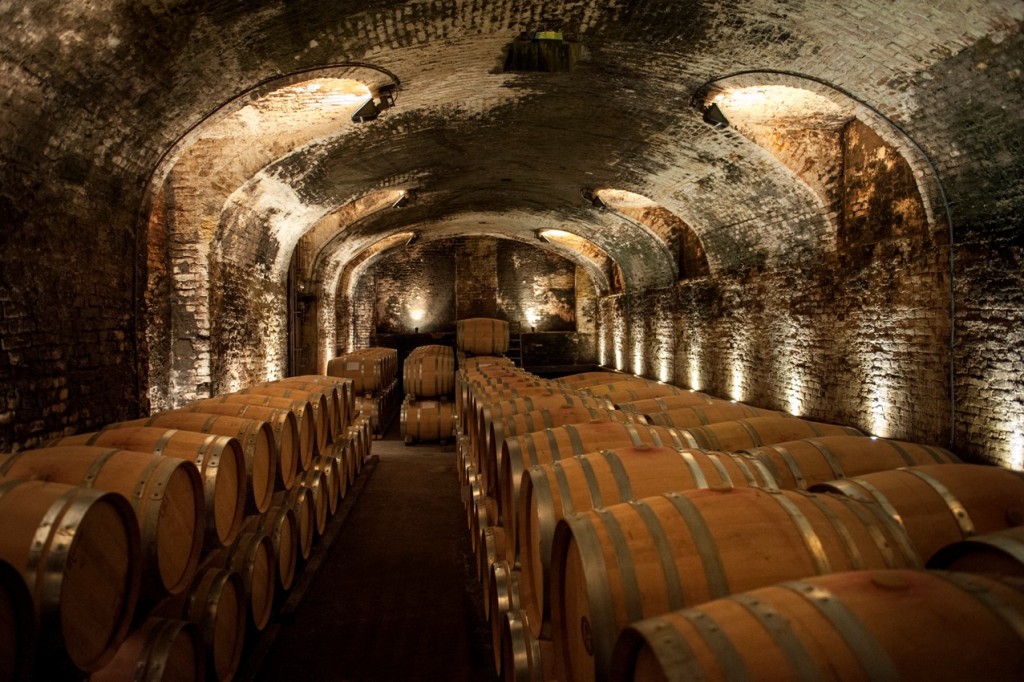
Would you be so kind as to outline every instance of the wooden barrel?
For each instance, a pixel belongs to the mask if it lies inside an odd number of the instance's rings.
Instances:
[[[515,366],[512,360],[504,356],[482,355],[471,357],[463,356],[460,362],[460,369],[473,370],[483,369],[489,367],[499,367],[510,368]]]
[[[328,517],[334,516],[341,498],[341,479],[344,475],[341,465],[334,457],[321,457],[314,458],[312,469],[316,470],[323,474],[324,488],[326,499]]]
[[[33,599],[39,630],[36,675],[40,678],[73,676],[78,671],[90,672],[107,664],[125,637],[138,599],[141,574],[141,553],[138,525],[130,504],[119,494],[49,482],[12,480],[0,483],[0,558],[22,573]]]
[[[249,624],[258,631],[262,631],[269,621],[273,607],[276,585],[276,559],[271,541],[266,532],[242,532],[232,547],[223,549],[211,558],[211,565],[228,569],[237,573],[241,577],[249,618]]]
[[[755,487],[773,490],[777,488],[775,478],[757,462],[738,454],[644,446],[612,449],[561,460],[529,468],[522,478],[515,542],[507,544],[509,561],[521,565],[520,585],[524,610],[531,614],[530,622],[538,626],[550,620],[548,592],[552,542],[558,521],[571,514],[669,492],[718,487]],[[534,636],[543,636],[539,629]]]
[[[616,404],[623,402],[633,402],[643,399],[674,395],[687,392],[686,390],[672,385],[642,380],[632,380],[592,386],[582,389],[581,392],[592,397],[602,397]]]
[[[502,624],[509,612],[518,611],[520,607],[518,583],[518,572],[513,570],[507,562],[501,561],[494,564],[486,581],[489,585],[486,614],[491,626],[492,643],[496,673],[500,675],[503,653]]]
[[[678,430],[687,447],[718,451],[738,451],[770,444],[821,436],[842,435],[862,436],[860,432],[851,427],[814,422],[793,417],[751,417]]]
[[[327,367],[327,375],[335,377],[349,379],[352,383],[353,392],[357,395],[378,391],[395,380],[397,372],[397,350],[386,348],[368,348],[351,352],[329,360]]]
[[[689,390],[684,392],[671,395],[626,402],[621,402],[616,406],[621,410],[645,415],[672,410],[681,407],[687,407],[713,404],[719,401],[703,393]]]
[[[881,568],[916,568],[920,563],[903,530],[875,505],[837,496],[813,495],[798,491],[767,492],[753,487],[722,490],[696,490],[645,498],[569,516],[558,525],[553,543],[551,581],[551,626],[558,680],[569,681],[607,679],[617,632],[632,622],[774,583],[835,572]]]
[[[273,492],[276,478],[276,463],[273,430],[265,421],[218,415],[173,411],[158,414],[145,418],[109,424],[104,429],[154,426],[208,434],[216,434],[235,438],[242,447],[245,460],[247,498],[246,507],[249,511],[261,513],[266,510]]]
[[[0,560],[0,679],[4,682],[28,682],[32,677],[32,664],[35,653],[35,642],[37,627],[32,599],[21,573],[6,561]]]
[[[443,443],[453,438],[455,434],[455,412],[453,403],[435,400],[419,400],[413,401],[408,398],[402,403],[400,415],[400,431],[405,443],[409,444],[422,441]]]
[[[963,574],[898,570],[874,570],[842,573],[789,581],[637,622],[624,630],[616,641],[609,679],[618,682],[695,679],[850,680],[928,680],[932,682],[960,682],[964,680],[1024,680],[1024,594],[1019,589],[988,578]]]
[[[205,678],[205,662],[203,644],[198,628],[190,622],[150,616],[123,642],[112,660],[103,667],[89,676],[89,682],[122,682],[128,680],[135,682],[194,682]]]
[[[315,423],[312,408],[308,400],[282,398],[266,395],[235,393],[217,395],[207,400],[214,403],[222,403],[245,404],[276,409],[287,409],[295,416],[298,442],[297,448],[299,459],[298,469],[303,470],[307,468],[316,447]]]
[[[927,560],[927,568],[996,576],[1011,576],[1015,578],[1024,578],[1024,526],[1017,525],[1012,528],[974,536],[944,546]]]
[[[300,485],[305,488],[312,499],[314,511],[314,527],[317,536],[322,535],[325,530],[329,514],[329,509],[327,483],[323,472],[311,468],[300,477]]]
[[[309,391],[280,386],[268,385],[262,386],[258,385],[246,388],[238,392],[246,394],[264,395],[292,400],[305,400],[310,404],[314,428],[313,431],[316,447],[314,454],[323,450],[332,440],[331,416],[326,389]]]
[[[218,548],[232,543],[242,525],[247,494],[246,462],[241,446],[235,438],[160,427],[141,427],[106,428],[98,432],[76,435],[51,441],[48,446],[84,445],[121,448],[159,454],[191,461],[197,466],[202,480],[205,512],[205,546],[211,548]]]
[[[118,493],[124,496],[132,506],[141,537],[141,592],[144,597],[160,598],[167,593],[179,593],[187,588],[197,568],[204,541],[205,511],[202,482],[194,465],[188,461],[145,452],[90,446],[59,446],[15,453],[0,460],[0,479],[36,479]]]
[[[476,355],[492,355],[504,353],[509,349],[509,323],[503,320],[487,318],[467,318],[456,321],[456,342],[459,350]]]
[[[492,565],[498,561],[504,560],[506,553],[505,545],[506,541],[504,530],[501,526],[486,526],[481,533],[481,542],[476,554],[477,578],[482,584],[488,582]],[[486,599],[485,600],[485,613],[487,608]]]
[[[575,405],[565,406],[515,414],[491,421],[486,430],[487,436],[484,440],[479,456],[480,468],[489,494],[498,495],[497,477],[500,470],[500,461],[501,447],[505,439],[567,424],[607,422],[646,424],[644,416],[610,409],[604,409]]]
[[[293,508],[285,503],[279,504],[274,503],[264,514],[252,517],[246,526],[247,531],[265,534],[270,539],[277,562],[276,567],[277,584],[284,591],[291,589],[297,573],[298,560],[300,555],[298,522]]]
[[[925,561],[944,546],[975,535],[998,531],[1024,523],[1024,477],[1018,472],[994,466],[970,464],[936,464],[900,468],[812,486],[812,491],[842,494],[855,499],[877,502],[895,519],[904,526],[920,556]]]
[[[564,408],[588,408],[598,410],[610,410],[615,409],[611,402],[601,398],[591,398],[572,393],[547,393],[517,396],[512,398],[499,398],[492,396],[478,403],[477,414],[470,418],[472,422],[469,426],[475,428],[476,433],[470,433],[472,445],[477,446],[481,440],[486,441],[490,425],[498,420],[521,414],[543,410],[560,410]]]
[[[315,539],[316,529],[316,511],[312,496],[307,489],[299,485],[284,493],[279,493],[274,496],[273,506],[282,506],[290,508],[295,516],[299,557],[303,560],[308,559],[311,554]]]
[[[431,345],[416,348],[406,359],[403,364],[403,392],[421,398],[430,398],[446,396],[453,392],[455,371],[454,362],[454,355],[450,347]]]
[[[517,513],[521,479],[524,471],[530,467],[602,450],[623,447],[649,445],[682,449],[688,448],[677,431],[671,428],[624,423],[607,422],[594,424],[586,423],[564,425],[507,439],[503,442],[498,481],[499,520],[511,537],[516,538]]]
[[[959,458],[949,451],[938,447],[885,439],[838,435],[785,442],[744,450],[764,464],[783,488],[804,489],[819,483],[912,465],[959,462]]]
[[[347,435],[345,439],[337,441],[331,445],[325,457],[335,460],[337,467],[337,495],[339,503],[346,496],[349,487],[355,476],[355,463],[351,451],[351,442]]]
[[[204,645],[207,675],[213,680],[226,681],[233,678],[239,667],[245,643],[247,619],[249,608],[241,575],[235,570],[209,566],[198,574],[189,592],[182,611],[182,617],[198,626]]]
[[[606,371],[592,371],[563,376],[555,379],[556,382],[572,388],[584,388],[593,385],[609,384],[633,378],[631,376],[620,372]]]
[[[297,420],[294,411],[236,402],[226,402],[213,399],[197,401],[185,407],[186,411],[199,413],[214,414],[264,421],[271,426],[274,436],[274,451],[277,457],[276,473],[277,477],[275,484],[276,489],[287,489],[292,486],[300,468],[301,454]]]
[[[555,682],[553,643],[549,640],[541,640],[532,635],[528,614],[521,610],[513,610],[507,613],[502,623],[501,666],[501,678],[508,682]]]
[[[297,378],[287,378],[261,384],[263,386],[287,388],[316,393],[322,391],[327,401],[327,410],[329,433],[329,440],[332,441],[338,438],[340,433],[347,427],[346,413],[347,412],[344,380],[337,380],[329,382],[303,380],[305,379]]]
[[[780,412],[758,408],[739,403],[723,402],[706,405],[679,407],[662,412],[655,412],[647,415],[648,422],[655,425],[683,428],[693,427],[743,418],[768,416],[785,417],[791,416]]]

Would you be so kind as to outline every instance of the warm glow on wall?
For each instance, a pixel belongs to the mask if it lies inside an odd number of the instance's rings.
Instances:
[[[696,391],[701,390],[703,385],[701,369],[702,351],[699,341],[691,337],[691,341],[689,349],[686,356],[688,367],[688,372],[689,387]]]
[[[869,388],[869,406],[871,429],[872,434],[884,437],[889,437],[891,406],[889,400],[889,388],[881,382]]]
[[[620,371],[625,370],[625,341],[624,334],[621,328],[617,328],[614,333],[615,368]]]
[[[607,366],[608,362],[608,346],[606,334],[602,332],[598,336],[598,361],[601,366]]]
[[[1024,471],[1024,419],[1013,429],[1010,441],[1010,447],[1008,464],[1011,469],[1018,471]]]
[[[746,373],[742,358],[738,356],[733,358],[731,366],[730,396],[733,400],[742,402],[744,399],[744,386]]]
[[[536,326],[536,325],[539,320],[539,316],[534,308],[528,308],[525,312],[526,317],[528,325],[532,328]]]
[[[422,308],[414,308],[410,310],[409,315],[410,319],[415,323],[419,323],[423,320],[425,313]]]

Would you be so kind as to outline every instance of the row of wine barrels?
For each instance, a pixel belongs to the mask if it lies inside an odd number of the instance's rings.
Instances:
[[[248,493],[245,497],[246,510],[250,512],[262,512],[267,508],[275,487],[277,465],[273,431],[270,425],[265,421],[202,413],[171,411],[144,418],[109,424],[104,429],[131,428],[142,426],[189,431],[205,434],[214,434],[235,438],[242,447],[244,458]]]
[[[5,456],[0,462],[0,480],[36,479],[118,493],[131,503],[141,540],[141,588],[143,596],[162,597],[164,593],[179,593],[189,584],[197,568],[203,545],[205,521],[205,507],[202,482],[195,466],[187,460],[136,451],[92,446],[57,446],[19,452]]]
[[[514,368],[514,362],[510,359],[504,356],[498,355],[480,355],[468,356],[462,352],[457,352],[456,357],[459,370],[477,370],[489,367],[493,367]]]
[[[361,415],[368,417],[372,432],[376,436],[382,436],[387,430],[395,417],[399,414],[401,403],[401,397],[398,388],[397,380],[392,380],[386,387],[375,393],[356,398],[356,405]]]
[[[617,633],[631,623],[735,593],[789,580],[842,571],[881,568],[917,568],[921,564],[903,529],[874,505],[847,498],[790,491],[769,492],[751,487],[722,490],[697,490],[652,497],[568,516],[557,527],[552,549],[551,624],[558,678],[566,681],[607,679]]]
[[[328,387],[323,387],[312,390],[293,388],[287,383],[274,383],[270,384],[259,384],[242,389],[239,393],[292,400],[306,400],[309,404],[314,425],[315,440],[318,451],[323,449],[335,437],[337,417],[331,406],[335,403],[328,401]]]
[[[353,351],[334,358],[328,362],[327,375],[351,380],[353,392],[357,395],[379,391],[397,379],[398,360],[397,350],[388,348],[378,348],[374,347]]]
[[[980,576],[929,571],[893,570],[866,570],[790,580],[633,623],[616,639],[606,679],[621,682],[685,679],[833,679],[958,681],[978,678],[980,670],[986,680],[1019,680],[1024,673],[1024,594],[1018,586]]]
[[[713,404],[678,407],[666,411],[653,413],[646,415],[648,422],[655,425],[683,428],[687,428],[743,418],[752,417],[785,417],[790,416],[777,411],[767,410],[729,401],[718,401]]]
[[[0,559],[15,568],[24,578],[37,615],[35,674],[39,679],[72,677],[99,669],[110,660],[126,636],[138,600],[141,578],[141,544],[137,520],[129,502],[121,494],[45,481],[12,479],[0,483]]]
[[[649,415],[667,411],[682,407],[689,407],[714,404],[717,400],[706,394],[691,390],[671,395],[626,402],[621,402],[617,404],[618,409],[641,414]]]
[[[634,402],[644,399],[655,398],[687,393],[686,390],[672,385],[646,380],[638,380],[634,379],[620,381],[609,384],[601,384],[590,386],[580,391],[586,395],[605,398],[616,404],[623,402]]]
[[[109,427],[97,432],[60,438],[48,443],[48,447],[87,446],[108,448],[115,447],[188,460],[195,464],[202,480],[205,515],[205,547],[215,548],[232,543],[240,529],[244,515],[248,488],[245,459],[241,446],[236,438],[161,427]]]
[[[414,400],[408,395],[401,405],[400,418],[400,434],[406,444],[423,441],[444,443],[454,437],[456,429],[456,417],[454,404],[446,401],[432,400]]]
[[[458,349],[470,354],[490,356],[507,352],[509,345],[509,325],[507,321],[490,318],[465,318],[456,321],[456,343]]]
[[[452,394],[455,382],[455,358],[451,347],[438,345],[427,345],[415,348],[405,360],[403,364],[403,393],[420,398],[436,398]]]

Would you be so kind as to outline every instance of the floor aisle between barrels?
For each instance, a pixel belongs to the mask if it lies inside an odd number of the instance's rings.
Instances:
[[[399,438],[397,418],[384,439],[373,441],[372,454],[380,458],[313,577],[293,612],[283,614],[265,657],[254,674],[242,676],[260,681],[305,680],[349,682],[400,680],[495,681],[490,630],[484,620],[481,590],[477,582],[455,467],[455,445],[420,444],[405,446]]]

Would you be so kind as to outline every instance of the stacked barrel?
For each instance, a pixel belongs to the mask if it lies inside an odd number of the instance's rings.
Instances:
[[[248,635],[263,630],[287,595],[319,536],[370,452],[369,420],[355,414],[351,381],[325,376],[301,376],[258,385],[141,419],[109,424],[99,431],[56,439],[42,447],[0,457],[0,575],[5,592],[0,664],[15,679],[135,679],[132,675],[172,668],[187,679],[231,680],[239,666]]]
[[[510,333],[508,321],[490,318],[465,318],[456,321],[456,344],[459,351],[469,356],[490,356],[499,355],[508,351],[509,347]]]
[[[863,436],[853,428],[814,422],[616,373],[593,372],[547,382],[508,365],[502,358],[477,358],[456,375],[461,425],[457,452],[467,514],[494,641],[496,668],[507,680],[824,679],[837,670],[856,670],[858,679],[909,678],[966,679],[983,658],[999,658],[999,679],[1018,679],[1023,671],[1024,584],[1001,576],[1024,574],[1024,478],[1006,469],[962,463],[949,451],[933,446]],[[960,642],[974,630],[980,645],[974,663],[966,663]],[[925,565],[959,572],[924,571]]]
[[[398,413],[401,400],[397,378],[398,366],[398,357],[397,350],[388,348],[373,347],[349,352],[328,361],[327,374],[331,376],[350,379],[355,397],[355,406],[358,411],[369,418],[373,437],[381,439]]]
[[[451,347],[439,345],[417,346],[404,361],[402,378],[405,397],[401,409],[401,435],[407,446],[418,441],[446,442],[454,437],[456,416],[453,399],[455,367],[455,357]]]

